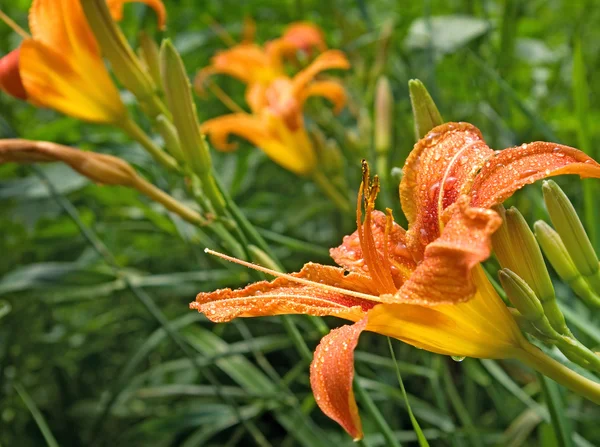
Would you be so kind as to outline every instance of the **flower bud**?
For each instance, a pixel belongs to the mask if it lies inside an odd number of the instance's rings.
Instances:
[[[515,273],[508,269],[504,268],[498,272],[500,282],[510,301],[517,309],[523,317],[531,322],[541,333],[547,337],[553,338],[557,336],[556,332],[552,327],[546,317],[542,304],[535,293],[523,279]]]
[[[558,185],[553,180],[548,180],[543,182],[543,194],[547,209],[553,224],[561,238],[577,269],[585,277],[592,278],[598,276],[599,266],[599,261],[591,243],[579,218],[573,206],[566,195]]]
[[[140,46],[139,51],[140,56],[145,66],[147,71],[153,80],[156,86],[160,87],[162,84],[160,72],[159,52],[159,48],[157,44],[146,32],[142,31],[139,35]]]
[[[169,40],[164,40],[160,50],[160,64],[164,90],[167,101],[179,139],[181,150],[187,164],[201,179],[203,189],[214,205],[223,211],[225,204],[224,199],[215,182],[212,172],[212,163],[208,147],[200,131],[195,104],[193,100],[190,82],[179,54]]]
[[[27,94],[22,82],[19,69],[20,48],[18,48],[3,56],[5,57],[0,58],[0,91],[4,91],[14,97],[23,100],[27,100]]]
[[[177,130],[174,125],[170,122],[168,118],[161,114],[155,119],[156,126],[163,139],[168,152],[172,155],[179,161],[186,161],[182,151]]]
[[[497,257],[502,267],[511,270],[521,277],[540,299],[548,319],[558,333],[569,333],[564,317],[557,304],[554,289],[539,246],[532,232],[524,218],[518,210],[513,207],[508,210],[498,206],[497,210],[503,219],[503,225],[492,237],[492,243]]]
[[[375,108],[374,113],[375,117],[374,142],[377,154],[387,154],[390,150],[392,138],[392,125],[393,103],[393,96],[390,84],[388,80],[385,76],[380,76],[377,82],[376,89]]]
[[[443,119],[428,91],[419,79],[409,80],[409,91],[414,121],[415,135],[417,140],[423,138],[430,130],[439,125],[443,124]]]
[[[156,87],[150,75],[146,73],[122,32],[113,19],[108,6],[105,0],[82,0],[81,4],[87,19],[101,49],[102,54],[109,60],[112,69],[116,76],[128,90],[132,92],[141,102],[149,104],[155,99]],[[160,108],[155,106],[150,109],[153,115],[160,113]]]
[[[591,305],[600,306],[600,298],[593,291],[577,269],[566,248],[559,234],[544,221],[537,221],[534,225],[534,229],[535,235],[545,255],[552,265],[561,279],[567,283],[578,296]]]

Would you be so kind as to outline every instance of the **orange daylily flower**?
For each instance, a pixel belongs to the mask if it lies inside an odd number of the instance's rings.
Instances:
[[[321,340],[310,368],[311,385],[319,407],[356,439],[362,437],[361,423],[352,389],[353,370],[353,352],[362,331],[366,330],[393,337],[412,345],[438,354],[484,358],[525,358],[523,352],[537,350],[524,339],[511,315],[478,264],[488,258],[492,249],[491,236],[501,224],[501,217],[490,208],[502,202],[523,186],[542,178],[562,174],[578,174],[582,177],[600,177],[600,164],[576,149],[551,143],[538,142],[498,151],[491,150],[485,143],[478,129],[468,123],[447,123],[434,129],[416,144],[406,163],[400,189],[402,205],[409,223],[408,232],[394,222],[390,212],[384,213],[373,210],[379,186],[376,178],[371,184],[366,163],[357,206],[357,231],[344,238],[342,245],[331,250],[331,256],[340,267],[307,263],[299,273],[283,274],[221,255],[227,259],[278,276],[273,282],[262,281],[237,290],[224,289],[208,293],[200,293],[190,307],[203,313],[213,322],[225,322],[234,318],[286,314],[333,315],[349,320],[355,324],[335,329]],[[364,219],[361,201],[364,195]]]
[[[285,168],[300,175],[307,175],[315,170],[317,163],[317,156],[305,128],[302,113],[304,103],[310,96],[323,96],[332,102],[336,113],[341,111],[346,101],[346,94],[342,85],[334,81],[314,81],[314,77],[322,71],[335,68],[344,69],[349,68],[349,64],[344,54],[336,50],[329,50],[317,57],[313,63],[299,73],[292,79],[282,76],[275,78],[267,87],[249,89],[248,102],[254,114],[238,113],[218,117],[204,122],[201,126],[202,132],[208,134],[212,143],[217,149],[225,151],[234,150],[236,145],[228,142],[229,135],[233,134],[244,138],[263,150],[270,158]]]
[[[310,52],[313,48],[322,52],[327,49],[321,30],[312,24],[304,22],[290,24],[286,29],[282,37],[266,43],[264,48],[250,41],[245,37],[243,42],[226,50],[221,51],[212,57],[210,65],[199,71],[194,82],[196,91],[203,93],[207,78],[215,74],[225,74],[241,81],[248,85],[246,96],[247,101],[250,105],[250,98],[257,95],[256,90],[264,90],[268,84],[277,78],[285,75],[283,59],[299,51]],[[254,35],[253,21],[246,21],[244,34]]]
[[[8,93],[21,99],[26,99],[37,105],[54,109],[63,113],[86,121],[102,123],[112,123],[120,121],[126,112],[118,92],[103,62],[98,45],[86,19],[79,0],[34,0],[30,10],[29,23],[32,36],[24,40],[19,49],[15,50],[0,60],[0,88]],[[110,10],[120,18],[124,0],[113,0],[109,2]],[[164,21],[164,8],[159,0],[144,1],[154,7],[159,15],[159,20]]]

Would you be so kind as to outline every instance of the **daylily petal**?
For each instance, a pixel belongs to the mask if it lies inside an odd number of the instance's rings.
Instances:
[[[271,82],[265,92],[265,98],[267,106],[270,112],[285,122],[286,126],[293,132],[303,126],[303,121],[301,105],[293,93],[293,84],[291,79],[286,77],[280,77]]]
[[[240,113],[225,115],[203,122],[200,128],[202,132],[208,135],[213,146],[217,149],[223,151],[232,151],[237,149],[237,144],[228,142],[229,136],[233,134],[245,139],[257,146],[259,146],[270,138],[266,125],[260,118],[247,114]]]
[[[99,55],[99,49],[94,36],[89,26],[79,0],[34,0],[29,13],[29,25],[31,33],[33,39],[63,54],[77,57],[82,54],[90,54]]]
[[[100,59],[87,58],[86,67],[90,68],[89,72],[82,72],[83,68],[77,64],[73,64],[59,53],[34,40],[29,39],[22,42],[21,53],[21,76],[30,100],[39,105],[55,109],[65,114],[85,120],[95,122],[115,122],[124,114],[125,110],[117,91]]]
[[[295,75],[293,79],[294,88],[294,96],[299,97],[308,84],[314,79],[316,75],[323,71],[331,69],[349,69],[350,65],[344,53],[338,50],[328,50],[321,54],[307,67]]]
[[[33,38],[24,40],[21,46],[19,67],[22,81],[29,100],[35,104],[55,109],[70,116],[93,122],[108,123],[119,121],[125,112],[125,108],[100,55],[97,44],[83,12],[79,0],[35,0],[31,8],[29,21]]]
[[[454,304],[445,304],[429,307],[407,304],[379,304],[369,311],[367,330],[392,337],[419,348],[445,355],[499,359],[512,357],[523,341],[523,337],[513,318],[487,278],[480,265],[473,268],[473,280],[478,291],[469,302]]]
[[[577,174],[583,177],[593,177],[600,178],[600,165],[584,153],[571,147],[547,142],[535,142],[499,151],[487,161],[476,177],[471,192],[473,205],[487,208],[505,201],[516,191],[526,185],[547,177],[565,174]]]
[[[416,259],[421,258],[426,245],[438,237],[441,229],[439,217],[442,211],[453,203],[469,187],[474,175],[493,152],[485,143],[481,134],[477,128],[467,123],[447,123],[433,129],[417,143],[408,158],[403,169],[404,174],[400,187],[402,208],[409,222],[409,228],[407,234],[407,243]]]
[[[320,96],[325,98],[332,102],[334,106],[334,113],[339,114],[347,103],[347,94],[343,85],[336,81],[316,81],[307,85],[306,88],[302,91],[298,100],[300,106],[301,108],[308,97],[315,96]]]
[[[190,303],[190,307],[204,313],[211,321],[224,322],[237,317],[250,317],[285,314],[307,314],[317,316],[333,315],[353,321],[359,321],[372,306],[371,302],[352,297],[335,290],[325,289],[319,285],[324,284],[351,290],[368,292],[367,279],[356,274],[345,275],[343,269],[310,263],[305,265],[301,271],[290,276],[313,282],[315,284],[301,284],[285,277],[278,278],[271,282],[261,281],[238,290],[222,289],[214,292],[198,294],[195,302]]]
[[[491,253],[491,235],[502,225],[502,220],[498,214],[490,209],[468,207],[469,196],[463,196],[448,210],[452,216],[441,233],[440,237],[426,247],[423,260],[409,278],[390,300],[428,306],[446,303],[456,303],[469,300],[477,290],[471,279],[471,271],[476,265],[489,257]]]
[[[367,325],[367,318],[365,317],[353,325],[346,325],[333,330],[322,339],[315,352],[310,369],[310,382],[317,404],[326,415],[337,422],[356,440],[361,439],[363,435],[361,423],[352,387],[354,372],[354,352],[360,335]]]
[[[0,59],[0,89],[17,98],[23,100],[27,99],[27,94],[24,88],[20,75],[19,68],[20,48],[19,48],[12,51]]]
[[[224,151],[236,150],[237,145],[228,142],[229,135],[237,135],[247,140],[264,151],[271,159],[285,168],[300,175],[309,174],[314,168],[316,164],[316,155],[306,132],[301,128],[294,132],[290,131],[282,120],[265,111],[261,117],[247,114],[232,114],[219,117],[204,122],[201,126],[201,131],[209,136],[212,144],[218,149]]]
[[[309,53],[311,49],[315,48],[322,52],[327,49],[322,30],[312,23],[306,22],[296,22],[288,26],[282,36],[282,40],[289,42],[297,49]]]
[[[219,52],[211,58],[211,64],[199,72],[195,81],[196,87],[203,84],[208,75],[219,74],[226,74],[248,84],[259,82],[265,83],[282,74],[280,68],[272,65],[269,57],[263,49],[255,44],[246,44],[244,43]]]
[[[392,274],[395,284],[399,287],[406,281],[416,266],[411,256],[406,247],[405,240],[405,230],[393,221],[390,232],[388,229],[387,239],[388,241],[387,254],[390,261]],[[357,230],[350,235],[345,236],[341,245],[335,248],[330,249],[330,255],[337,264],[352,272],[356,272],[365,274],[369,274],[369,270],[365,262]],[[384,252],[384,242],[386,238],[386,228],[388,220],[386,214],[380,211],[372,211],[372,223],[371,227],[376,250],[383,255]]]
[[[132,2],[138,2],[143,3],[147,5],[153,9],[157,15],[158,25],[160,29],[164,29],[166,22],[166,10],[164,5],[161,0],[107,0],[107,4],[110,10],[112,16],[115,21],[120,21],[123,17],[123,7],[125,3]]]
[[[101,59],[83,55],[77,60],[68,59],[61,53],[37,41],[30,39],[25,39],[21,45],[20,70],[22,81],[28,95],[28,99],[38,105],[55,109],[67,115],[91,122],[110,123],[117,121],[124,115],[125,109],[118,92],[111,79]]]

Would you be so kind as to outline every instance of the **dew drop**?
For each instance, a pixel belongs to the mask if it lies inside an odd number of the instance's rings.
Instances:
[[[465,356],[451,356],[452,360],[454,360],[456,362],[462,362],[465,358]]]

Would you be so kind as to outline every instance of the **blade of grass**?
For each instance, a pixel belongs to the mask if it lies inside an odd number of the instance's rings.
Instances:
[[[217,379],[209,369],[203,368],[198,364],[194,355],[180,335],[172,327],[169,321],[147,293],[141,289],[137,288],[129,279],[126,273],[122,271],[115,258],[102,241],[81,219],[77,210],[71,202],[59,192],[43,171],[34,165],[33,169],[47,188],[53,198],[72,220],[76,224],[84,238],[114,271],[115,275],[123,277],[130,291],[143,305],[150,314],[165,330],[171,339],[189,358],[200,375],[204,377],[216,388],[220,398],[229,405],[237,416],[239,421],[248,431],[258,445],[266,447],[271,445],[254,423],[243,418],[239,412],[239,407],[235,402],[220,393],[220,384]],[[92,431],[92,436],[90,444],[99,438],[94,436],[98,431]]]
[[[540,373],[536,373],[543,392],[552,423],[550,424],[554,432],[557,442],[560,447],[572,447],[572,430],[565,414],[565,410],[558,386],[557,384]]]
[[[596,157],[592,146],[589,128],[589,117],[591,113],[589,101],[590,91],[586,73],[586,69],[582,46],[582,40],[578,35],[575,39],[573,54],[573,62],[572,85],[573,97],[578,124],[577,131],[579,148],[591,157]],[[592,181],[583,179],[584,217],[584,221],[587,232],[596,251],[600,249],[598,238],[598,226],[597,224],[600,214],[596,205],[595,189],[596,183]]]
[[[371,397],[362,386],[356,386],[357,393],[361,402],[369,412],[373,418],[376,425],[384,437],[387,446],[392,447],[400,447],[400,443],[396,438],[391,428],[373,401]],[[357,382],[358,378],[354,381]]]
[[[44,417],[39,410],[33,400],[22,385],[16,382],[13,386],[27,407],[41,432],[46,442],[49,447],[60,447],[53,435]]]
[[[397,362],[394,350],[392,344],[391,339],[387,337],[388,344],[391,356],[393,361],[397,368],[395,368],[398,381],[404,398],[411,423],[416,434],[418,442],[421,447],[429,447],[429,444],[419,424],[412,411],[405,388],[401,375],[400,370],[397,365]]]

